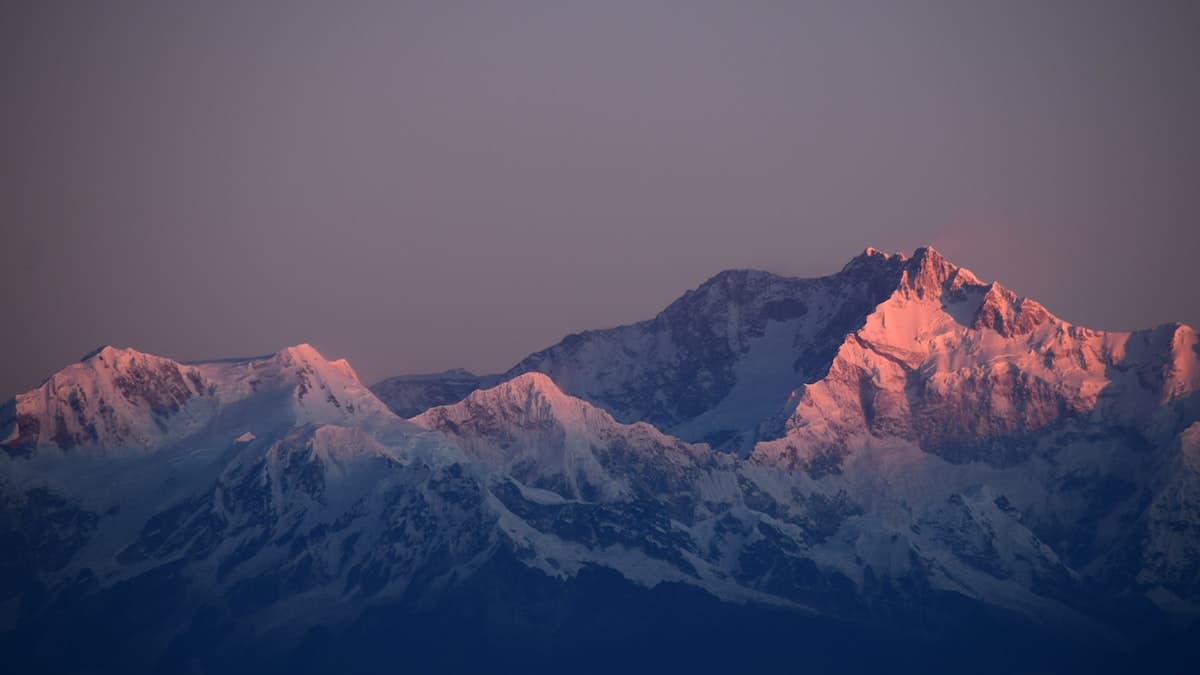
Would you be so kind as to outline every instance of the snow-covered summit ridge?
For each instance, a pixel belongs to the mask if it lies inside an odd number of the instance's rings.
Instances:
[[[537,371],[519,375],[487,389],[477,390],[458,403],[434,408],[413,418],[413,422],[425,428],[443,427],[446,420],[460,422],[472,420],[477,413],[486,410],[493,419],[500,420],[514,428],[538,429],[553,426],[568,433],[596,437],[635,428],[639,434],[656,436],[665,439],[669,438],[650,424],[643,423],[623,424],[614,419],[610,413],[584,400],[564,393],[549,376]]]
[[[230,423],[259,429],[305,423],[382,423],[397,420],[366,388],[346,360],[327,361],[312,345],[298,344],[261,358],[185,363],[131,349],[105,345],[48,378],[40,387],[19,395],[0,409],[0,444],[11,454],[26,454],[43,445],[66,451],[85,448],[149,450],[224,430],[219,428]]]
[[[920,334],[952,330],[992,331],[1007,339],[1030,333],[1037,327],[1059,322],[1039,305],[995,283],[985,284],[967,269],[953,264],[932,247],[922,247],[910,257],[869,248],[832,275],[813,278],[786,277],[763,271],[740,269],[722,271],[677,299],[651,320],[616,328],[569,335],[557,344],[527,357],[504,376],[537,370],[549,374],[563,390],[606,409],[622,422],[646,421],[687,440],[708,442],[727,450],[746,453],[756,441],[781,436],[800,390],[826,377],[846,339],[869,326],[872,317],[888,308],[887,340],[908,346]]]
[[[603,409],[565,393],[543,373],[524,373],[489,389],[475,391],[458,403],[433,408],[409,420],[421,427],[442,433],[475,460],[502,469],[528,485],[550,489],[564,496],[593,499],[614,498],[630,494],[631,482],[627,475],[629,467],[645,462],[690,463],[696,455],[710,452],[706,446],[692,446],[665,434],[647,423],[621,424]]]
[[[948,305],[959,305],[954,308],[955,317],[966,326],[975,329],[989,328],[1007,337],[1026,333],[1046,321],[1058,320],[1034,300],[1022,297],[997,282],[985,283],[967,268],[956,265],[931,246],[917,248],[910,259],[902,253],[887,254],[870,247],[847,263],[840,274],[850,274],[872,269],[887,268],[897,275],[894,280],[895,292],[905,298],[942,302]]]
[[[1155,444],[1177,432],[1175,418],[1191,419],[1199,405],[1194,399],[1200,383],[1195,331],[1180,324],[1132,333],[1095,331],[1062,321],[1033,300],[1021,297],[998,283],[984,283],[967,270],[952,264],[932,248],[922,248],[904,260],[895,290],[867,314],[861,326],[845,335],[825,375],[796,389],[788,405],[792,410],[779,439],[767,439],[754,451],[758,457],[823,463],[873,439],[893,438],[963,461],[973,459],[1005,463],[1024,455],[1013,449],[1032,443],[1032,435],[1073,420],[1149,435]],[[855,266],[895,259],[877,253],[863,255]]]
[[[433,408],[411,419],[414,423],[427,428],[449,428],[461,423],[474,421],[484,410],[492,421],[505,425],[510,429],[536,429],[552,426],[584,432],[588,427],[609,427],[617,424],[608,413],[577,398],[565,395],[549,377],[541,373],[527,373],[515,377],[489,389],[474,391],[459,403]]]
[[[907,260],[907,256],[901,252],[890,254],[870,246],[867,246],[862,253],[850,259],[842,268],[841,273],[845,273],[849,271],[878,263],[902,263]]]

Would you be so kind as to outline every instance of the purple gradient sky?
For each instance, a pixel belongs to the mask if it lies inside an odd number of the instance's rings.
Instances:
[[[1127,329],[1177,320],[1200,324],[1196,258],[1200,245],[1200,2],[729,2],[626,0],[595,2],[37,2],[5,2],[0,10],[3,158],[0,162],[0,280],[6,293],[0,397],[22,390],[106,341],[184,359],[263,353],[303,340],[351,361],[368,382],[390,374],[463,366],[484,372],[501,369],[568,332],[649,318],[676,296],[725,267],[755,267],[798,276],[831,273],[868,244],[894,251],[932,242],[954,261],[1037,299],[1066,319],[1098,328]]]

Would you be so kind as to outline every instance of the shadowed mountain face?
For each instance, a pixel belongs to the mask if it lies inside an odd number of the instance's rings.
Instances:
[[[753,271],[722,272],[645,323],[576,335],[527,358],[503,376],[479,377],[461,371],[388,380],[368,391],[345,361],[330,362],[305,344],[263,358],[188,364],[109,346],[0,408],[0,645],[20,672],[353,672],[500,670],[531,672],[813,670],[933,672],[1080,672],[1171,671],[1195,662],[1200,586],[1200,349],[1195,331],[1180,324],[1131,333],[1104,333],[1066,324],[1038,305],[920,248],[911,258],[868,250],[830,278],[790,279]]]
[[[816,279],[793,279],[751,270],[724,271],[670,305],[654,319],[629,326],[568,336],[559,344],[529,356],[509,371],[506,376],[533,371],[546,373],[566,391],[605,408],[623,422],[645,421],[686,440],[706,442],[733,451],[747,452],[757,438],[775,433],[785,417],[788,395],[796,389],[825,375],[844,335],[857,329],[876,305],[887,297],[899,279],[904,261],[872,253],[853,260],[840,274]]]
[[[492,386],[501,380],[500,375],[488,375],[480,376],[461,369],[456,369],[440,373],[421,375],[405,375],[388,378],[372,386],[371,391],[395,413],[402,417],[412,417],[432,407],[460,401],[470,393],[482,387]]]

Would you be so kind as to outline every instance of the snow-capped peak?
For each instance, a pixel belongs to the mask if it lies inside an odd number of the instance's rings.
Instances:
[[[19,395],[5,407],[11,414],[0,416],[0,435],[8,451],[24,453],[39,445],[53,445],[65,450],[81,447],[149,447],[160,442],[175,424],[191,417],[188,413],[213,393],[212,386],[199,368],[134,350],[105,345],[51,376],[39,388]]]
[[[958,286],[978,284],[978,280],[972,273],[951,263],[939,252],[931,246],[916,249],[911,259],[906,261],[899,284],[900,289],[913,292],[919,297],[939,297],[942,292]]]
[[[78,360],[80,364],[97,363],[104,364],[111,368],[117,368],[130,365],[139,360],[163,361],[170,360],[129,347],[120,347],[110,344],[105,344],[87,353]]]
[[[585,433],[590,429],[613,427],[618,424],[608,413],[578,398],[569,396],[562,392],[549,376],[539,372],[530,372],[519,375],[489,389],[474,391],[458,404],[434,408],[412,419],[418,425],[428,428],[439,428],[445,420],[468,422],[480,421],[484,416],[514,428],[538,429],[551,425],[574,432]]]
[[[561,391],[549,376],[539,372],[530,372],[515,377],[497,386],[473,395],[477,398],[487,396],[491,394],[529,400],[545,400],[556,406],[560,407],[570,401],[576,401],[584,403],[580,400],[569,397]]]
[[[331,363],[314,347],[308,343],[300,343],[295,345],[283,348],[272,355],[270,359],[285,366],[296,365],[306,366],[323,365]]]
[[[329,360],[325,357],[313,346],[307,343],[302,343],[280,350],[274,354],[271,359],[287,368],[293,366],[322,373],[334,377],[345,378],[361,385],[361,381],[356,372],[346,359]]]
[[[931,248],[923,248],[906,262],[897,290],[873,310],[858,329],[846,335],[826,375],[797,389],[785,435],[759,443],[754,452],[759,458],[831,465],[829,460],[873,439],[916,444],[928,451],[999,464],[1017,460],[1019,444],[1044,429],[1092,417],[1152,436],[1173,433],[1175,417],[1191,418],[1188,397],[1200,389],[1200,353],[1193,349],[1187,331],[1109,333],[1068,325],[1031,299],[1023,298],[996,282],[984,284],[968,271],[952,264]],[[1152,412],[1168,401],[1179,409],[1153,419]]]
[[[274,427],[312,423],[391,423],[400,421],[360,382],[352,367],[344,360],[329,362],[312,345],[300,344],[264,357],[236,360],[184,363],[163,357],[106,345],[88,354],[84,359],[61,370],[36,389],[19,395],[0,410],[0,441],[11,454],[27,454],[39,446],[55,446],[65,451],[80,448],[148,450],[204,435],[219,421],[261,432]]]
[[[612,498],[627,493],[629,479],[614,477],[605,465],[619,454],[624,462],[660,459],[686,461],[698,448],[666,435],[646,423],[621,424],[605,411],[583,400],[564,394],[547,374],[531,372],[519,375],[492,388],[473,392],[459,403],[433,408],[409,420],[419,426],[444,433],[470,457],[502,469],[530,486],[550,488],[562,495],[591,499]]]
[[[104,344],[82,356],[79,360],[81,362],[86,362],[94,358],[110,357],[123,352],[137,351],[127,348],[121,348],[111,344]]]
[[[987,288],[971,326],[976,329],[990,328],[1006,338],[1027,333],[1052,317],[1048,311],[1038,303],[1027,298],[1020,298],[1010,290],[993,281]]]
[[[906,256],[900,252],[890,254],[873,247],[867,246],[862,253],[850,259],[842,268],[842,273],[885,263],[902,263],[907,260]]]

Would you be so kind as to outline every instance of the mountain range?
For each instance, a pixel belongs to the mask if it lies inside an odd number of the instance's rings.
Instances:
[[[257,358],[187,363],[106,345],[0,407],[0,648],[15,672],[525,672],[800,671],[879,672],[1189,672],[1200,648],[1200,337],[1184,324],[1118,334],[1073,325],[997,283],[985,283],[927,246],[908,256],[868,249],[830,276],[802,280],[751,270],[722,271],[645,322],[571,335],[494,376],[461,371],[390,378],[368,388],[345,360],[330,361],[306,344]]]

